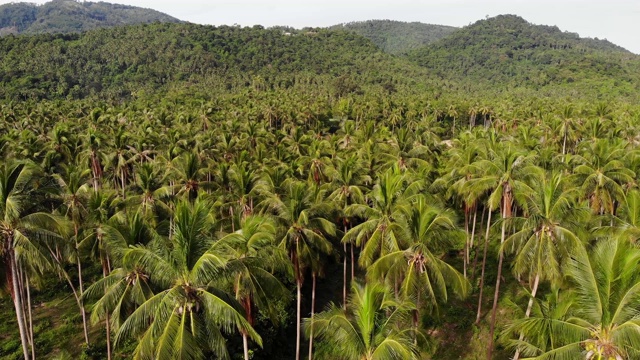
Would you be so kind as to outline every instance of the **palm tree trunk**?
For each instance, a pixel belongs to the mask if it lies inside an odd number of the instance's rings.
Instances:
[[[110,318],[108,311],[106,314],[105,325],[106,334],[107,356],[107,360],[111,360],[111,349]],[[103,268],[103,277],[107,277],[110,271],[110,267],[108,263],[108,257],[105,257],[102,262]]]
[[[352,242],[350,245],[351,259],[350,257],[351,265],[351,280],[353,281],[355,278],[355,268],[354,251],[354,247]]]
[[[491,360],[493,349],[495,326],[496,321],[497,309],[501,279],[502,268],[504,257],[504,253],[501,248],[499,251],[499,257],[497,277],[493,303],[491,320],[490,329],[490,335],[487,357],[488,360]],[[501,234],[501,245],[504,243],[506,230],[506,220],[509,215],[510,217],[510,211],[508,214],[508,207],[510,204],[510,200],[508,194],[503,197],[503,211],[502,218],[503,220]]]
[[[313,350],[313,342],[314,338],[313,329],[313,324],[315,308],[316,279],[316,275],[315,271],[313,272],[312,273],[312,293],[311,314],[311,318],[310,316],[311,322],[310,332],[309,345],[309,351],[308,360],[312,360]]]
[[[343,251],[344,255],[343,264],[343,309],[347,310],[346,309],[347,287],[347,256],[348,258],[347,251],[347,246],[346,242],[344,243],[343,244]],[[347,232],[347,228],[346,223],[343,222],[344,232],[345,233]]]
[[[300,360],[300,347],[301,325],[301,282],[298,276],[296,280],[297,299],[297,303],[296,307],[297,311],[296,324],[296,360]]]
[[[14,308],[15,308],[17,319],[20,335],[23,351],[24,360],[30,360],[30,354],[28,348],[28,341],[25,326],[22,300],[19,288],[19,279],[17,275],[18,269],[18,264],[17,264],[15,251],[11,248],[10,253],[10,267],[12,287]]]
[[[297,296],[296,313],[297,311],[296,320],[296,360],[300,360],[301,328],[301,286],[302,281],[300,271],[298,255],[297,246],[298,248],[298,239],[296,239],[296,250],[292,257],[294,264],[294,275],[296,279],[296,288]]]
[[[249,360],[248,345],[248,338],[246,332],[242,332],[243,343],[244,357],[245,360]]]
[[[474,257],[474,261],[472,269],[472,279],[475,279],[476,271],[477,267],[477,263],[479,255],[479,251],[476,251]],[[483,208],[481,216],[480,228],[479,231],[480,231],[482,224],[482,218],[483,220],[485,215],[486,209],[487,208],[483,206]],[[477,214],[477,208],[476,210],[476,216]],[[475,215],[474,218],[475,220]],[[475,226],[474,229],[475,231]]]
[[[529,318],[533,305],[534,299],[535,299],[538,288],[540,278],[540,274],[538,273],[535,278],[532,290],[531,297],[529,300],[527,308],[525,314],[525,318]],[[520,349],[517,349],[515,354],[513,360],[519,360],[520,353]],[[519,340],[522,341],[524,337],[524,333],[520,333]]]
[[[479,291],[478,309],[477,310],[476,324],[479,324],[481,316],[482,311],[483,291],[484,283],[484,279],[486,264],[486,259],[487,255],[490,225],[492,212],[491,208],[488,209],[488,215],[486,231],[484,249],[480,280]]]
[[[467,207],[465,203],[464,207],[465,227],[465,236],[466,234],[465,243],[464,253],[463,266],[463,275],[466,280],[467,278],[467,270],[469,259],[469,249],[470,245],[469,232],[469,212]]]
[[[475,234],[476,229],[477,215],[477,205],[474,205],[474,209],[473,211],[474,213],[472,223],[472,228],[470,240],[470,250],[473,250]],[[470,259],[467,260],[470,262]]]
[[[33,331],[33,321],[31,301],[30,291],[30,287],[29,278],[25,271],[25,282],[27,301],[27,309],[29,325],[28,327],[29,331],[29,338],[31,346],[31,354],[33,359],[35,359],[35,347]]]
[[[78,235],[79,231],[77,223],[74,223],[74,229],[76,245],[77,265],[78,273],[78,277],[80,297],[76,299],[80,308],[83,324],[83,330],[85,341],[87,345],[89,344],[88,331],[87,321],[86,317],[86,313],[83,302],[82,297],[83,292],[84,294],[83,283],[82,270],[82,266],[80,258],[78,251]]]

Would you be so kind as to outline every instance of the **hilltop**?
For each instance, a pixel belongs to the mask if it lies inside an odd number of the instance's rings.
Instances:
[[[496,17],[482,20],[461,29],[438,41],[410,52],[408,56],[411,60],[446,78],[455,79],[464,79],[471,83],[489,84],[505,88],[525,87],[539,89],[549,86],[560,86],[587,91],[596,88],[617,88],[629,92],[638,91],[640,82],[638,69],[640,57],[606,40],[582,38],[577,34],[562,31],[555,26],[534,25],[515,15],[501,15]]]
[[[81,2],[73,0],[53,0],[42,5],[24,2],[7,4],[0,6],[0,35],[14,34],[65,33],[84,31],[100,28],[143,23],[162,22],[180,22],[180,20],[163,13],[151,9],[101,2]]]
[[[369,39],[380,48],[386,52],[394,54],[403,54],[411,50],[427,45],[443,38],[458,30],[458,28],[449,26],[428,24],[417,22],[405,22],[389,20],[369,20],[341,24],[330,27],[333,30],[343,30],[352,32],[365,37]]]

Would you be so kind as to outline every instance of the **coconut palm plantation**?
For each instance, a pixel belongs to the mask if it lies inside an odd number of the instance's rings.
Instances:
[[[364,36],[379,38],[386,31],[427,31],[428,27],[386,21],[321,29],[210,27],[191,24],[130,25],[81,33],[8,36],[0,39],[0,359],[310,359],[398,360],[413,359],[538,359],[631,360],[640,357],[640,157],[639,57],[606,41],[579,38],[511,16],[498,16],[461,28],[439,29],[428,43],[386,45],[393,53]],[[470,42],[487,53],[469,53]]]

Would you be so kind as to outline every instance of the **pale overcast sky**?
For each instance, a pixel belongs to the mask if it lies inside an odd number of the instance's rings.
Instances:
[[[359,20],[384,19],[411,21],[456,26],[464,26],[483,18],[487,15],[516,14],[535,24],[556,25],[563,31],[575,32],[584,37],[605,38],[640,55],[640,0],[421,0],[357,0],[351,1],[341,0],[215,0],[211,1],[197,0],[106,0],[112,2],[151,8],[190,22],[215,25],[236,24],[247,26],[258,24],[266,26],[289,25],[298,28],[309,26],[327,26],[339,23]],[[32,0],[28,2],[45,3],[43,0]],[[0,0],[0,4],[13,1]]]

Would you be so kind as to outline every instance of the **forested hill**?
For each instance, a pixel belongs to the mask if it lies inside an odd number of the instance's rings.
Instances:
[[[449,26],[428,24],[417,22],[406,22],[387,20],[370,20],[368,21],[362,21],[346,23],[332,26],[330,29],[337,30],[344,30],[353,32],[369,39],[375,44],[386,52],[394,54],[403,54],[409,51],[426,45],[441,39],[458,30],[458,28]]]
[[[368,40],[355,34],[321,29],[286,33],[278,29],[265,29],[260,26],[242,28],[234,26],[215,27],[190,24],[159,23],[98,30],[79,34],[55,35],[47,34],[30,37],[7,37],[0,39],[0,98],[80,98],[92,95],[120,98],[142,93],[156,93],[172,89],[198,88],[210,94],[217,90],[225,91],[252,86],[256,88],[292,87],[297,85],[308,87],[329,86],[335,88],[337,95],[360,91],[365,88],[389,92],[405,86],[420,89],[413,79],[422,79],[420,84],[424,84],[427,71],[407,61],[382,52]]]
[[[495,86],[515,88],[520,87],[542,88],[549,85],[589,91],[595,89],[623,89],[629,93],[638,91],[640,75],[639,57],[606,40],[581,38],[575,33],[563,32],[555,26],[534,25],[517,16],[511,15],[502,15],[473,23],[432,44],[413,51],[408,55],[410,59],[447,78],[463,78],[476,83],[488,83]]]
[[[31,36],[8,36],[0,38],[0,99],[73,99],[91,97],[122,99],[150,94],[160,96],[169,92],[197,94],[213,97],[217,94],[243,91],[249,88],[264,90],[293,88],[317,96],[319,88],[322,94],[339,97],[350,93],[385,94],[430,94],[437,99],[443,92],[462,97],[534,96],[637,99],[640,92],[640,57],[604,40],[581,39],[578,35],[561,31],[556,27],[533,25],[516,16],[505,15],[481,21],[456,31],[433,43],[412,51],[407,56],[385,53],[369,39],[349,31],[325,29],[304,29],[225,26],[217,27],[183,23],[158,23],[109,28],[69,34],[42,34]]]
[[[180,20],[163,13],[151,9],[101,2],[81,2],[73,0],[53,0],[39,6],[33,3],[24,2],[7,4],[0,6],[0,35],[27,33],[31,34],[40,33],[64,33],[84,31],[99,28],[142,23],[163,22],[180,22]]]

